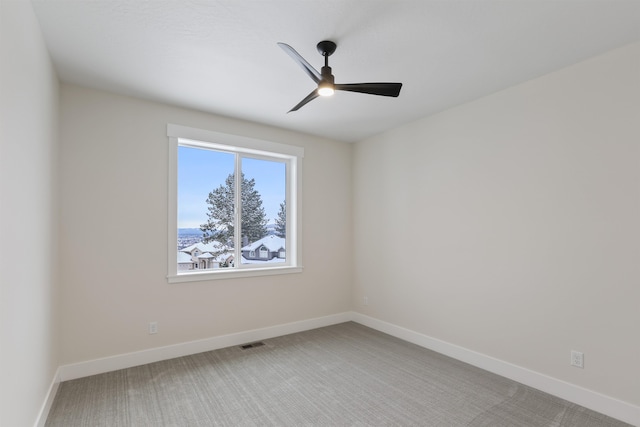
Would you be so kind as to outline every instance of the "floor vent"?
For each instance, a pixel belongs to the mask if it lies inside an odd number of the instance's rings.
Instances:
[[[266,345],[262,342],[255,342],[253,343],[245,344],[240,346],[240,348],[244,350],[262,346]]]

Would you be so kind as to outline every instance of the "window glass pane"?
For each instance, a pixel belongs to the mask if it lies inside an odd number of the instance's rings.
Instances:
[[[178,153],[177,213],[178,229],[178,272],[183,272],[232,267],[234,263],[233,250],[234,217],[233,209],[235,154],[185,146],[178,146]]]
[[[241,211],[242,233],[241,264],[250,264],[281,263],[286,261],[286,244],[285,240],[286,220],[286,162],[242,157],[242,182]]]

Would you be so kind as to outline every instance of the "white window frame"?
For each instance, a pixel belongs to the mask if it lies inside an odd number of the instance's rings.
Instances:
[[[169,283],[174,283],[271,275],[297,273],[302,272],[301,213],[302,162],[304,155],[304,148],[279,143],[172,124],[167,124],[167,135],[169,140],[168,191],[168,270],[167,279]],[[241,245],[235,245],[235,263],[236,267],[203,271],[178,270],[177,259],[177,245],[178,233],[177,210],[178,150],[179,145],[187,145],[192,147],[227,151],[254,156],[283,159],[287,162],[287,179],[286,212],[287,216],[286,237],[287,258],[285,263],[266,266],[258,264],[241,264]]]

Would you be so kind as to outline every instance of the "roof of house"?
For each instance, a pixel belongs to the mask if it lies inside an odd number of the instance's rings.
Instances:
[[[214,256],[210,253],[203,253],[203,254],[198,256],[197,258],[200,259],[214,258]]]
[[[180,263],[190,263],[192,262],[191,255],[190,255],[187,253],[186,253],[179,251],[177,254],[177,262]]]
[[[275,251],[281,248],[286,248],[286,242],[285,238],[279,237],[275,235],[269,235],[250,244],[241,248],[244,251],[249,250],[256,250],[262,245],[266,246],[270,251]]]
[[[232,252],[224,252],[215,257],[216,262],[217,261],[222,262],[226,262],[234,258],[234,256]]]
[[[201,242],[195,243],[191,245],[180,250],[182,252],[188,253],[192,253],[196,249],[203,253],[208,252],[219,252],[228,248],[225,245],[219,242],[213,241],[205,244]]]

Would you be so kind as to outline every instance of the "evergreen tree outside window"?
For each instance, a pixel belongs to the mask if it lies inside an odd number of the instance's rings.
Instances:
[[[280,204],[280,208],[278,212],[278,215],[275,221],[276,226],[275,233],[278,237],[286,237],[286,200]]]
[[[210,192],[206,201],[207,205],[207,222],[200,225],[203,236],[203,243],[214,241],[234,246],[235,217],[234,219],[235,177],[233,173],[226,178],[224,183],[214,190]],[[250,242],[256,241],[267,235],[267,219],[261,195],[255,188],[255,178],[249,179],[242,173],[240,187],[241,187],[242,219],[242,237]],[[284,191],[284,181],[282,188]]]
[[[170,148],[168,281],[176,282],[269,274],[300,273],[299,202],[301,161],[304,151],[298,147],[173,125],[168,125]],[[206,259],[206,268],[199,267],[197,253],[200,259]],[[184,263],[189,255],[193,261],[191,268]],[[183,233],[192,233],[185,237]]]

